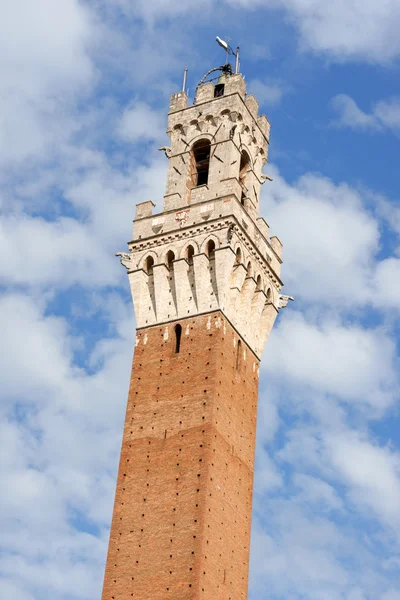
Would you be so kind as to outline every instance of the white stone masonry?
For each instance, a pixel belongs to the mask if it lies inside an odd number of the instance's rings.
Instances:
[[[187,96],[182,92],[172,96],[168,125],[171,147],[164,149],[169,165],[163,213],[152,215],[153,203],[149,201],[137,205],[133,236],[128,253],[118,253],[128,272],[138,328],[161,324],[217,310],[221,310],[258,357],[260,358],[279,309],[286,305],[290,297],[281,295],[280,269],[282,245],[277,237],[269,238],[269,228],[265,220],[259,217],[259,203],[260,187],[265,180],[261,170],[267,159],[269,139],[269,124],[265,116],[258,116],[258,105],[254,96],[246,96],[243,77],[239,74],[225,78],[225,92],[223,97],[214,98],[214,85],[209,82],[198,89],[194,106],[187,107]],[[198,140],[205,140],[210,149],[207,182],[197,186],[193,147]]]

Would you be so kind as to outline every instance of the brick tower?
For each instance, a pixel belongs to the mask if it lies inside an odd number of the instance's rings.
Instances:
[[[258,104],[254,95],[246,95],[245,79],[225,65],[216,85],[210,81],[197,87],[195,102],[189,106],[185,91],[172,95],[167,130],[172,146],[164,149],[169,165],[163,212],[152,215],[153,204],[150,200],[137,205],[133,234],[128,253],[119,253],[123,265],[127,268],[136,316],[137,334],[124,431],[102,600],[245,600],[247,596],[259,366],[261,355],[279,309],[287,304],[288,297],[280,295],[281,243],[277,237],[270,238],[267,222],[259,216],[260,187],[266,178],[261,169],[267,160],[270,127],[265,115],[258,115]]]

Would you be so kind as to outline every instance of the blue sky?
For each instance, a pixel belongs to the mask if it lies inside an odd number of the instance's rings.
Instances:
[[[136,203],[152,198],[161,211],[167,159],[156,149],[164,144],[169,95],[180,89],[183,66],[188,64],[191,95],[202,75],[225,58],[213,38],[227,36],[242,49],[241,69],[271,123],[270,163],[264,169],[274,180],[263,187],[262,214],[284,244],[283,289],[296,300],[280,314],[264,353],[261,373],[249,600],[400,600],[400,437],[399,396],[400,214],[398,172],[400,120],[399,59],[400,4],[395,0],[378,3],[372,0],[205,0],[151,0],[35,0],[0,0],[2,15],[0,22],[0,249],[1,405],[0,441],[1,597],[14,600],[93,600],[100,597],[133,347],[134,316],[125,273],[114,253],[127,249]]]

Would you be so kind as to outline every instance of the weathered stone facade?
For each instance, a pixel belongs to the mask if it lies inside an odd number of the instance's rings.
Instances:
[[[258,104],[253,96],[245,96],[245,84],[241,73],[225,78],[225,96],[214,98],[214,84],[208,83],[199,88],[195,105],[187,107],[187,98],[184,92],[172,96],[168,125],[171,148],[165,150],[169,165],[163,213],[152,215],[152,201],[138,204],[132,240],[129,244],[130,253],[122,255],[122,262],[128,270],[138,328],[166,322],[219,309],[224,313],[256,354],[260,357],[280,306],[280,271],[282,247],[278,237],[269,238],[269,225],[258,215],[260,188],[265,178],[261,171],[268,154],[269,123],[264,115],[258,116]],[[211,142],[207,184],[193,185],[191,170],[192,148],[199,139]],[[245,173],[240,174],[241,156],[246,156]],[[149,273],[146,265],[150,256],[153,264]]]
[[[247,600],[247,588],[259,365],[259,361],[279,309],[286,305],[289,298],[280,294],[281,243],[277,237],[270,238],[268,225],[259,215],[260,186],[267,178],[261,172],[268,156],[269,124],[265,116],[259,116],[256,98],[247,95],[242,75],[221,76],[218,87],[209,82],[198,88],[194,105],[188,106],[185,92],[172,95],[167,127],[172,147],[164,149],[169,165],[163,212],[154,215],[151,200],[137,205],[133,234],[128,253],[119,253],[128,274],[135,309],[137,334],[102,600],[216,600]]]

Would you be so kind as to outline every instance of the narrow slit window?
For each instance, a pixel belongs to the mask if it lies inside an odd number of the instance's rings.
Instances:
[[[180,351],[181,340],[182,330],[182,326],[179,324],[177,324],[174,329],[175,333],[175,354],[179,353]]]
[[[236,370],[238,371],[240,367],[241,357],[241,349],[242,345],[241,340],[238,340],[237,346],[236,365]]]
[[[246,196],[247,196],[246,178],[250,165],[250,159],[246,151],[243,150],[241,154],[240,166],[239,177],[239,182],[241,186],[242,190],[241,195],[241,204],[244,205]]]

